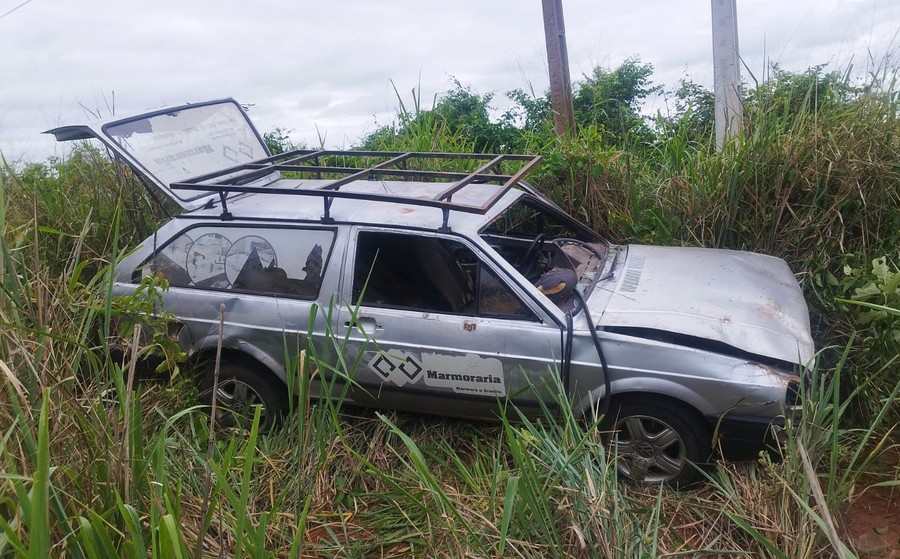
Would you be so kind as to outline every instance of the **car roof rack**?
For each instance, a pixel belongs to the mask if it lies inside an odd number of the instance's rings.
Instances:
[[[449,214],[451,210],[483,215],[515,185],[533,194],[533,189],[520,181],[540,161],[540,156],[511,154],[480,154],[459,153],[355,151],[298,149],[238,165],[171,184],[171,189],[188,189],[218,193],[222,206],[221,219],[228,219],[232,217],[227,207],[227,194],[232,193],[255,193],[322,197],[324,206],[323,222],[333,222],[330,211],[334,198],[345,198],[384,202],[398,202],[441,209],[443,214],[442,230],[449,230]],[[359,180],[375,180],[381,178],[394,178],[432,182],[447,182],[449,186],[431,198],[418,198],[409,196],[374,193],[342,191],[340,187]],[[306,189],[285,189],[250,184],[276,171],[296,175],[311,175],[319,179],[334,179],[316,188]],[[452,201],[453,196],[469,184],[499,184],[502,186],[481,205],[460,204]],[[452,168],[477,166],[472,170],[427,170],[428,160],[439,161]],[[516,167],[510,175],[502,173],[503,165]]]

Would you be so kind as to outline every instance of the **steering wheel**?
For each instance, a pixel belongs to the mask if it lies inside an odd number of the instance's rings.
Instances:
[[[523,274],[527,277],[532,270],[546,239],[546,235],[543,233],[539,233],[533,240],[524,254],[520,261],[520,266],[527,266]]]

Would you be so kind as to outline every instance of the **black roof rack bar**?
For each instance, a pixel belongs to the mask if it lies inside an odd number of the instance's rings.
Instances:
[[[478,178],[478,176],[495,167],[501,163],[505,157],[504,155],[498,155],[486,164],[453,185],[443,191],[434,198],[436,200],[441,200],[445,199],[450,200],[453,194],[457,192]]]
[[[329,190],[337,190],[343,185],[361,179],[375,178],[375,172],[385,169],[390,166],[400,163],[410,158],[413,154],[409,153],[405,153],[400,155],[372,167],[358,171],[343,178],[330,183],[322,187],[322,189]]]
[[[496,154],[481,154],[434,152],[388,152],[366,151],[316,150],[303,149],[286,152],[190,178],[180,182],[181,188],[203,190],[205,186],[200,183],[231,175],[227,180],[231,182],[250,182],[274,171],[315,172],[333,172],[317,166],[300,164],[321,157],[369,157],[396,158],[399,163],[411,159],[438,159],[481,160],[497,158]],[[502,157],[510,161],[528,161],[536,156],[513,154],[508,154]],[[353,167],[334,167],[334,172],[352,174],[363,170],[365,168]],[[232,176],[243,171],[251,172],[238,176]]]
[[[227,200],[226,193],[220,191],[218,193],[222,209],[221,216],[224,219],[229,219],[233,216],[229,211],[227,205]]]
[[[328,150],[317,150],[281,162],[281,164],[292,165],[315,159],[328,153]],[[263,167],[268,160],[275,161],[284,156],[286,154],[278,154],[254,163],[251,165]]]
[[[420,206],[439,208],[477,214],[484,214],[490,209],[489,207],[434,200],[427,198],[414,198],[391,194],[384,194],[335,190],[325,190],[321,188],[311,189],[299,189],[289,188],[281,189],[262,186],[219,186],[215,191],[219,193],[226,193],[231,192],[273,194],[295,196],[310,196],[314,197],[352,199],[395,203],[400,202]]]
[[[515,185],[539,162],[540,158],[539,156],[535,156],[504,183],[502,187],[487,200],[484,204],[487,208],[491,207]]]
[[[441,208],[442,214],[442,224],[439,231],[444,232],[450,231],[449,222],[449,217],[450,213],[448,208]]]
[[[208,190],[205,185],[199,184],[213,179],[249,170],[258,172],[249,173],[232,178],[236,184],[251,182],[278,169],[271,163],[290,154],[295,154],[302,151],[303,155],[289,160],[292,165],[304,162],[329,153],[329,150],[296,150],[294,151],[274,155],[247,163],[241,164],[190,178],[178,183],[173,183],[170,187],[183,189]],[[353,167],[354,171],[359,170]]]
[[[484,214],[492,207],[538,163],[540,156],[509,154],[488,154],[319,150],[294,150],[195,177],[169,185],[173,190],[186,189],[218,193],[226,213],[226,193],[253,193],[310,196],[321,196],[325,205],[325,220],[330,218],[330,207],[334,198],[348,198],[382,202],[398,202],[421,206],[440,208],[443,212],[445,229],[451,209],[468,213]],[[456,181],[431,199],[399,195],[340,191],[341,186],[360,180],[373,180],[390,177],[425,180]],[[276,171],[310,174],[320,177],[324,174],[343,175],[315,188],[280,188],[269,185],[255,186],[248,184]],[[477,206],[452,202],[452,196],[473,183],[497,184],[502,186],[482,204]],[[487,161],[472,171],[439,171],[425,170],[423,165],[409,165],[409,161],[429,159]],[[329,165],[319,165],[320,159],[329,157],[352,158],[379,158],[383,160],[373,165],[356,167]],[[522,166],[512,175],[501,174],[501,165],[507,161],[522,162]]]
[[[504,184],[520,175],[501,175],[486,173],[477,174],[471,173],[447,171],[425,171],[410,169],[379,169],[370,171],[370,179],[390,177],[455,180],[461,180],[470,177],[482,183]],[[169,184],[173,190],[182,190],[186,189],[213,192],[217,192],[224,189],[229,192],[251,192],[250,188],[242,185],[247,182],[253,182],[241,176],[241,180],[234,180],[229,182],[209,183],[178,182]],[[358,168],[305,166],[300,172],[307,173],[344,173],[351,170],[358,173]],[[275,194],[283,193],[282,189],[268,187],[263,191]],[[274,170],[287,170],[276,166],[270,166],[265,174],[269,174]],[[325,188],[333,183],[327,183],[319,188]]]

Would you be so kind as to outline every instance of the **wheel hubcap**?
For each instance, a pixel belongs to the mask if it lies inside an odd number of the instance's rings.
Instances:
[[[642,442],[636,445],[636,452],[640,457],[645,458],[653,458],[656,454],[656,448],[651,444],[646,442]]]
[[[221,380],[216,393],[218,413],[216,418],[224,424],[237,425],[247,428],[251,428],[256,406],[260,406],[260,431],[265,430],[268,426],[268,414],[262,398],[256,390],[246,383],[232,379]]]
[[[686,465],[686,450],[681,436],[668,424],[656,418],[639,415],[622,418],[616,423],[614,445],[618,457],[617,466],[620,473],[637,482],[650,483],[658,483],[672,480],[680,474]]]

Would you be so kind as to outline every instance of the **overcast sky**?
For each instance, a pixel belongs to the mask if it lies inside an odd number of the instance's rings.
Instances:
[[[54,126],[89,120],[89,112],[126,115],[166,105],[228,97],[253,106],[249,114],[262,132],[277,126],[292,130],[293,140],[317,146],[321,135],[327,147],[348,147],[378,125],[392,122],[398,104],[391,80],[411,106],[413,87],[420,90],[425,108],[432,106],[434,95],[452,87],[452,76],[481,93],[495,92],[499,106],[506,91],[520,87],[544,93],[548,82],[540,0],[384,0],[273,1],[256,3],[227,0],[163,0],[136,2],[125,0],[0,0],[0,152],[10,162],[67,154],[68,148],[39,133]],[[654,82],[671,90],[683,76],[712,87],[710,0],[563,0],[571,73],[575,81],[597,65],[613,68],[630,56],[654,65]],[[878,60],[900,47],[900,0],[737,0],[740,52],[752,72],[761,79],[768,59],[795,71],[820,63],[864,71],[871,52]]]

